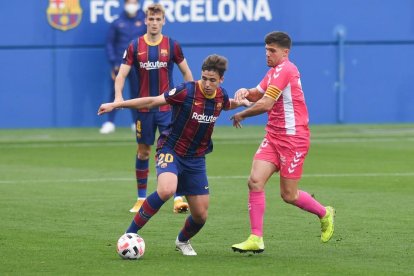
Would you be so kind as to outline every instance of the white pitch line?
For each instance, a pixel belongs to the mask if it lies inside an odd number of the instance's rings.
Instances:
[[[127,142],[124,141],[120,142],[99,142],[95,143],[93,142],[55,143],[42,143],[24,144],[26,143],[18,144],[0,144],[0,148],[10,149],[15,148],[19,149],[22,148],[86,148],[107,147],[126,146],[130,147],[136,145],[132,142]],[[403,141],[414,142],[414,137],[385,138],[370,138],[363,137],[359,138],[333,138],[329,139],[325,138],[311,138],[311,144],[321,144],[344,143],[379,143],[377,142],[385,143]],[[217,145],[242,144],[260,144],[261,138],[257,139],[251,140],[244,140],[222,141],[216,141],[215,142],[213,138],[213,143]]]
[[[81,178],[77,179],[47,179],[25,180],[0,180],[0,184],[8,184],[41,183],[76,183],[99,182],[124,182],[135,181],[135,178]],[[414,172],[397,172],[395,173],[343,173],[321,174],[304,174],[303,177],[306,178],[313,178],[311,177],[319,178],[352,177],[409,177],[414,176]],[[247,179],[249,175],[239,176],[208,176],[208,179]],[[150,177],[149,180],[155,180],[155,177]]]
[[[5,145],[0,144],[0,148],[7,148],[5,149],[16,148],[18,149],[23,148],[89,148],[104,147],[127,146],[135,146],[135,142],[126,142],[122,141],[122,142],[83,142],[79,143],[77,142],[69,143],[71,142],[59,143],[51,143],[47,142],[43,143],[32,143],[28,144],[24,143],[20,144],[10,144],[12,145],[4,144]]]

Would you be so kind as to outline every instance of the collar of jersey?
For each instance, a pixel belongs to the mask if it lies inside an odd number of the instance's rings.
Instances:
[[[197,83],[201,92],[202,92],[203,96],[208,99],[212,99],[215,98],[217,90],[211,95],[207,95],[204,91],[201,85],[201,81],[199,80]]]
[[[162,39],[163,39],[163,35],[161,35],[160,39],[154,43],[154,42],[149,41],[147,34],[145,34],[144,37],[145,42],[150,46],[155,46],[161,43]]]
[[[274,65],[274,68],[284,63],[284,62],[289,60],[288,57],[283,58],[275,67]]]

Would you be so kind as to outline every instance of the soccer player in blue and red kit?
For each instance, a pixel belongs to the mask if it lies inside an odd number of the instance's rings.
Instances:
[[[192,81],[193,77],[182,51],[181,47],[178,42],[162,34],[162,27],[165,23],[165,12],[163,6],[159,4],[152,4],[147,7],[145,22],[147,26],[147,33],[131,42],[124,54],[124,61],[121,66],[115,82],[115,102],[123,101],[122,92],[124,86],[125,80],[130,72],[131,68],[135,68],[138,73],[140,81],[139,91],[137,97],[157,96],[170,89],[174,86],[172,77],[174,64],[177,64],[182,74],[185,81]],[[130,211],[137,212],[144,201],[146,197],[147,183],[149,171],[149,158],[151,150],[151,146],[154,143],[157,126],[160,133],[166,130],[171,120],[171,108],[168,104],[160,107],[138,109],[136,125],[136,138],[138,145],[135,163],[138,199]],[[184,202],[181,196],[176,196],[174,202],[174,212],[186,212],[188,209],[188,204]]]
[[[242,102],[238,103],[229,98],[226,91],[220,86],[224,79],[224,73],[227,67],[227,60],[223,57],[216,55],[210,55],[204,61],[202,67],[201,80],[184,83],[156,97],[148,97],[119,102],[103,104],[99,109],[98,115],[109,112],[116,108],[151,108],[163,106],[169,104],[173,106],[173,118],[168,130],[161,135],[158,141],[157,158],[157,171],[158,181],[157,190],[146,199],[127,230],[126,233],[137,233],[173,194],[177,191],[186,195],[190,208],[191,215],[187,217],[184,226],[179,233],[176,239],[176,249],[181,251],[183,255],[197,255],[190,243],[190,239],[200,231],[207,219],[207,212],[209,204],[209,187],[206,173],[205,160],[205,155],[213,150],[213,146],[211,138],[215,123],[222,110],[230,110],[246,103]]]
[[[110,100],[114,99],[115,92],[114,87],[114,82],[117,74],[122,63],[122,56],[130,41],[137,37],[144,35],[146,33],[145,18],[145,14],[142,9],[139,8],[139,0],[124,0],[124,10],[117,19],[112,22],[109,28],[106,44],[106,52],[112,69],[111,72],[111,87]],[[108,119],[102,126],[100,130],[100,134],[108,134],[115,131],[115,120],[116,112],[108,113]],[[138,82],[137,74],[134,72],[128,75],[129,87],[129,94],[130,98],[135,98],[138,88]],[[134,123],[133,128],[135,132],[136,110],[131,110],[132,119]]]

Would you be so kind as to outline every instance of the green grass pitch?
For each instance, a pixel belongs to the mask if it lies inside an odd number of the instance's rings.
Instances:
[[[118,257],[115,250],[116,242],[128,226],[133,216],[129,211],[135,199],[134,158],[136,147],[133,133],[126,128],[108,136],[99,135],[97,129],[0,130],[0,275],[43,274],[58,275],[66,274],[75,275],[239,275],[414,275],[414,125],[349,125],[345,126],[312,126],[311,148],[306,162],[300,187],[312,194],[323,204],[334,206],[337,210],[335,234],[329,243],[323,244],[319,241],[320,225],[316,217],[282,201],[279,195],[278,176],[273,177],[266,187],[267,201],[265,220],[265,252],[256,256],[231,252],[231,245],[243,241],[249,234],[246,179],[249,173],[252,157],[264,134],[263,127],[246,127],[239,129],[217,126],[214,136],[214,152],[207,156],[207,168],[210,184],[210,201],[209,218],[204,228],[192,241],[198,257],[184,257],[174,250],[175,237],[183,224],[186,215],[173,214],[171,199],[140,233],[147,243],[144,258],[137,261],[124,261]],[[149,193],[155,189],[154,161],[152,157],[149,187]]]

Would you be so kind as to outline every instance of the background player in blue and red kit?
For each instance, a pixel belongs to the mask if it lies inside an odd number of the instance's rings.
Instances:
[[[137,97],[157,96],[170,89],[174,86],[173,81],[173,71],[174,63],[178,65],[185,81],[192,81],[193,77],[182,51],[181,47],[178,42],[162,34],[162,27],[165,23],[165,12],[163,6],[159,4],[153,4],[147,7],[145,23],[147,26],[147,33],[131,42],[124,54],[124,61],[120,68],[115,84],[115,102],[123,101],[122,91],[125,80],[132,68],[137,69],[140,81],[139,91]],[[160,133],[164,131],[168,126],[171,120],[171,107],[168,105],[159,107],[138,109],[136,125],[136,137],[138,146],[135,164],[137,185],[138,199],[130,211],[137,212],[146,198],[147,182],[149,171],[149,158],[151,150],[151,146],[154,143],[157,126]],[[184,202],[181,196],[176,196],[174,202],[174,212],[186,212],[188,209],[188,204]]]
[[[139,9],[138,0],[125,0],[124,5],[124,12],[121,13],[117,19],[112,22],[109,28],[106,44],[106,51],[111,67],[111,91],[109,100],[113,101],[115,92],[114,85],[115,78],[123,61],[123,54],[131,40],[143,35],[146,33],[145,18],[145,14],[142,9]],[[102,126],[100,130],[100,134],[108,134],[115,131],[115,118],[116,112],[108,113],[108,119]],[[135,72],[128,75],[130,98],[134,98],[138,90],[138,80],[137,75]],[[131,110],[134,132],[135,130],[136,110]]]
[[[184,83],[156,97],[148,97],[119,102],[103,104],[99,109],[98,115],[109,112],[116,108],[137,108],[165,106],[167,104],[173,105],[173,118],[168,130],[161,135],[158,142],[157,157],[157,190],[147,198],[136,215],[126,233],[137,233],[148,221],[175,192],[182,192],[187,198],[190,208],[191,215],[187,217],[184,226],[179,233],[176,240],[176,249],[181,251],[183,255],[197,255],[190,243],[190,238],[197,234],[206,222],[209,203],[209,187],[206,173],[205,160],[205,155],[213,150],[211,138],[215,123],[222,110],[227,110],[235,108],[245,103],[238,103],[228,97],[227,93],[220,85],[224,79],[223,75],[227,67],[227,60],[223,57],[216,55],[210,55],[204,61],[202,67],[201,80]]]

